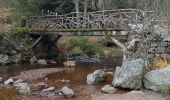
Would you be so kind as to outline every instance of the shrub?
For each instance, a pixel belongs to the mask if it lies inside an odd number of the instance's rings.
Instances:
[[[71,52],[74,52],[71,50],[78,50],[74,48],[79,48],[79,52],[77,53],[81,53],[89,55],[93,54],[98,55],[99,55],[99,58],[102,59],[105,57],[104,50],[103,52],[102,48],[100,48],[97,44],[97,43],[92,42],[85,38],[72,38],[74,39],[70,39],[68,43],[70,49],[70,53],[72,56]],[[74,53],[75,55],[75,52]]]
[[[161,93],[170,94],[170,84],[164,84],[161,88]]]

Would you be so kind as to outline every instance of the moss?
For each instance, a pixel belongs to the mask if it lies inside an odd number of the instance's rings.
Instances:
[[[8,34],[13,35],[14,35],[14,36],[19,34],[22,33],[28,33],[30,31],[28,29],[24,28],[17,27],[12,29],[8,32]]]
[[[25,28],[16,27],[11,29],[5,30],[0,30],[0,35],[6,35],[4,34],[8,35],[15,36],[21,33],[28,33],[29,31],[29,29]]]

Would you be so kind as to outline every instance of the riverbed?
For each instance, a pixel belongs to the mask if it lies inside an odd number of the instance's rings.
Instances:
[[[93,63],[80,63],[75,65],[77,66],[70,68],[68,68],[64,67],[62,63],[58,63],[56,64],[43,66],[36,64],[30,65],[32,64],[27,63],[14,65],[6,66],[1,66],[0,69],[0,76],[5,78],[6,79],[10,78],[11,77],[15,77],[25,75],[28,83],[31,84],[35,84],[41,82],[46,82],[49,86],[53,86],[57,89],[55,90],[60,90],[63,86],[67,86],[72,89],[73,89],[76,95],[72,100],[89,100],[91,99],[91,95],[96,93],[100,91],[103,86],[107,84],[111,84],[112,80],[112,75],[110,75],[107,77],[107,81],[98,85],[87,85],[86,80],[87,75],[98,69],[108,70],[109,71],[113,72],[116,66],[120,66],[121,64],[121,57],[113,57],[115,58],[111,62],[103,62],[99,64]],[[50,94],[43,94],[42,96],[41,91],[43,90],[39,90],[35,92],[31,92],[33,93],[29,95],[24,95],[18,94],[17,99],[32,100],[54,100],[52,99],[59,100],[63,100],[64,98],[58,95]],[[43,69],[44,70],[50,70],[50,69],[54,70],[55,69],[59,69],[59,71],[49,73],[46,75],[42,77],[35,78],[36,76],[37,75],[30,76],[26,74],[28,71],[29,75],[30,74],[36,71],[37,74],[41,73]],[[7,90],[7,91],[11,92],[7,95],[16,95],[16,93],[10,91],[15,91],[13,90]],[[69,82],[64,82],[61,80],[69,80]],[[28,76],[29,78],[33,77],[33,80],[29,80]],[[107,67],[107,63],[109,64]],[[25,74],[21,74],[24,73],[26,73]],[[119,92],[122,93],[122,91]],[[47,79],[49,80],[44,80]]]

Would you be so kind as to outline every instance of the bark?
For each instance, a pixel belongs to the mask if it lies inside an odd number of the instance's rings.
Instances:
[[[79,0],[74,0],[74,1],[76,12],[79,12]]]
[[[88,13],[87,12],[88,0],[85,0],[84,3],[84,13]]]
[[[98,8],[104,10],[105,6],[104,8],[104,1],[103,0],[99,0],[98,3]]]

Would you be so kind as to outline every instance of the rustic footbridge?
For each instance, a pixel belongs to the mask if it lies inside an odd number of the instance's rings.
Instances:
[[[144,11],[137,9],[120,9],[116,10],[105,10],[101,11],[84,13],[80,12],[79,13],[75,12],[70,13],[65,15],[56,15],[36,16],[32,16],[27,18],[26,21],[26,27],[30,29],[30,34],[37,35],[39,35],[39,37],[35,42],[32,47],[33,47],[39,43],[39,41],[43,39],[43,37],[50,35],[55,36],[55,39],[53,39],[53,44],[62,36],[103,36],[107,34],[111,35],[117,39],[126,39],[129,33],[133,31],[136,31],[133,28],[134,25],[143,25],[144,22],[149,25],[148,23],[152,22],[154,19],[156,15],[157,17],[160,13],[159,12],[149,11]]]
[[[40,16],[36,16],[28,17],[26,21],[26,26],[33,31],[30,32],[33,34],[44,34],[63,35],[83,35],[98,36],[105,35],[105,32],[111,32],[111,35],[126,35],[128,30],[129,32],[131,29],[132,28],[128,25],[131,24],[138,24],[143,23],[143,18],[147,18],[146,17],[149,19],[154,16],[155,16],[156,13],[152,12],[146,12],[136,9],[120,9],[116,10],[107,10],[94,12],[82,13],[81,12],[79,13],[74,12],[64,15],[54,15]],[[116,34],[117,31],[120,34]]]

